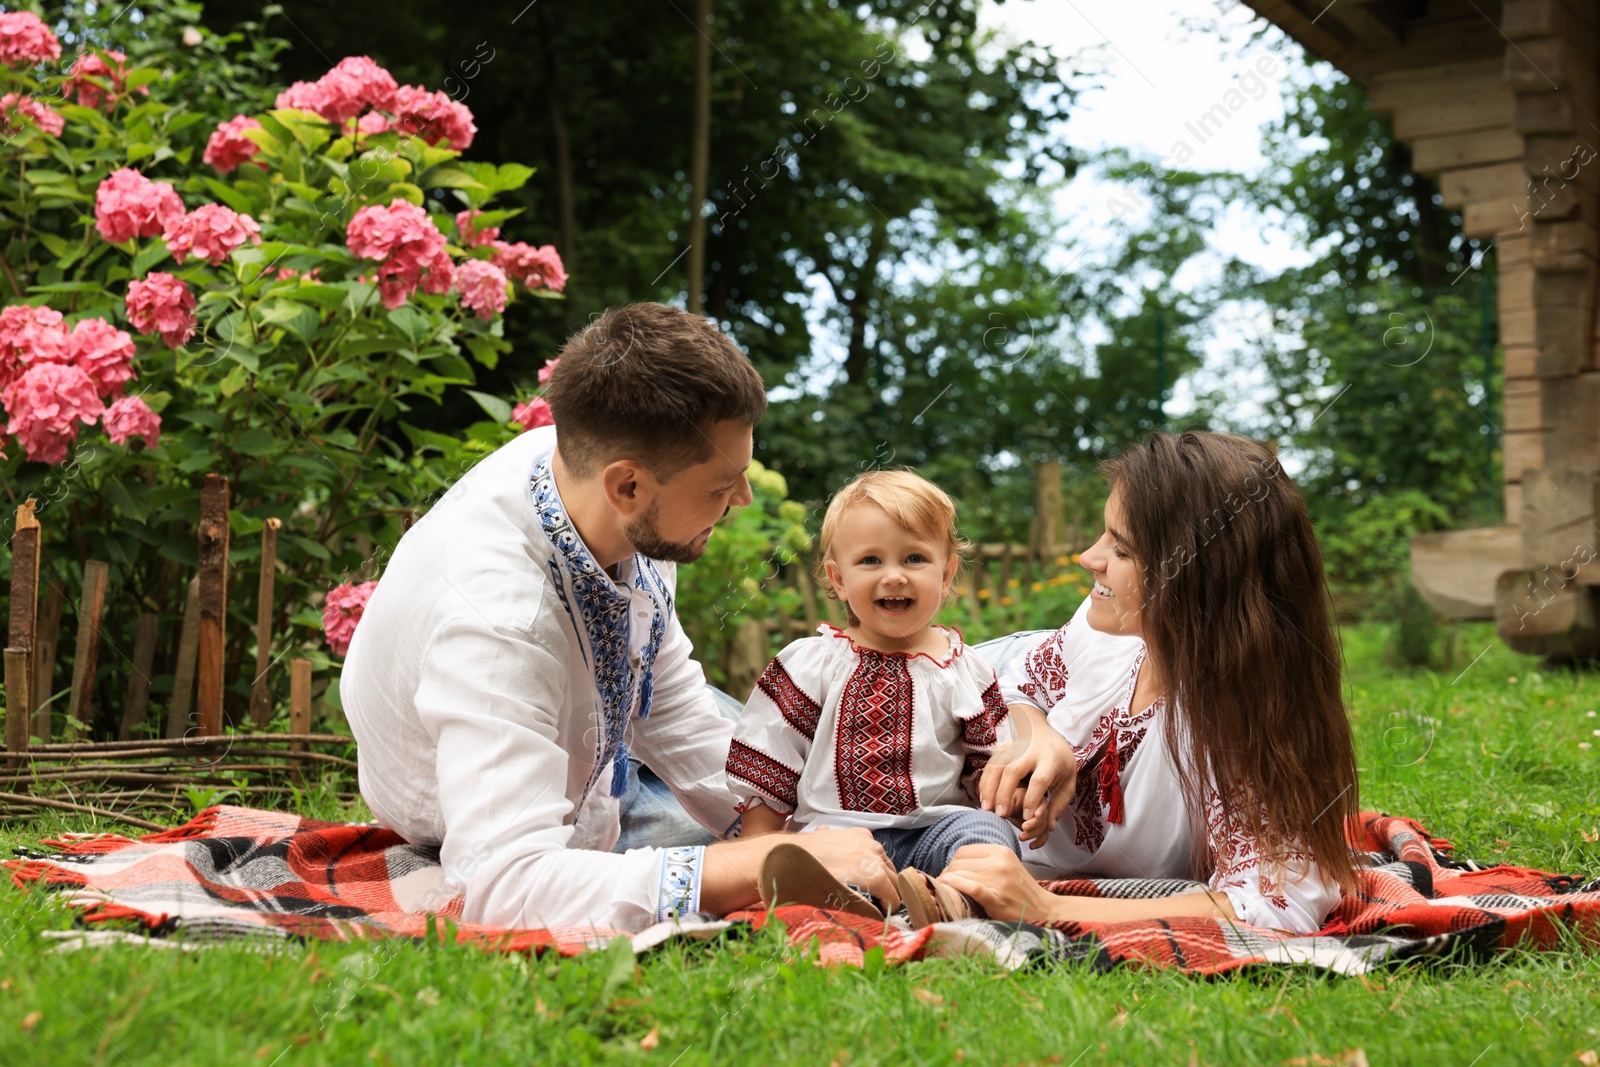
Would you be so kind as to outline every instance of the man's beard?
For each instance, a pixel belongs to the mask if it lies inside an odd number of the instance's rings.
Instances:
[[[625,535],[635,551],[651,559],[678,564],[689,564],[698,560],[704,552],[708,541],[697,546],[693,542],[679,543],[666,540],[659,533],[656,524],[659,514],[659,499],[652,502],[641,517],[625,528]]]

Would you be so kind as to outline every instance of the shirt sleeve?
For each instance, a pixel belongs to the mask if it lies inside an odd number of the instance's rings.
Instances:
[[[1290,849],[1275,864],[1262,854],[1256,834],[1237,816],[1225,821],[1220,796],[1210,789],[1207,810],[1208,842],[1213,868],[1208,888],[1226,895],[1239,919],[1251,925],[1284,930],[1299,934],[1310,934],[1320,929],[1342,896],[1338,884],[1330,880],[1324,880],[1310,854],[1302,850]]]
[[[631,748],[667,784],[687,812],[703,826],[725,838],[738,821],[737,803],[724,771],[734,725],[716,709],[701,666],[694,658],[692,646],[675,613],[670,621],[653,668],[653,695],[648,716],[630,722]]]
[[[466,606],[440,624],[426,648],[416,700],[420,721],[436,743],[436,766],[442,822],[441,861],[446,882],[464,890],[463,921],[511,927],[598,926],[637,931],[652,922],[657,914],[664,875],[661,849],[637,849],[618,854],[571,848],[573,803],[567,796],[569,757],[558,742],[558,724],[569,678],[555,656],[526,633],[511,627],[498,627]]]
[[[1066,641],[1071,621],[1056,631],[1047,635],[1035,646],[1013,659],[999,679],[1001,698],[1005,704],[1019,703],[1028,704],[1047,712],[1064,697],[1069,673],[1066,658]]]
[[[758,802],[785,815],[796,810],[798,782],[813,741],[821,712],[820,702],[809,693],[818,689],[806,676],[805,664],[820,657],[809,655],[810,643],[828,638],[809,638],[793,643],[772,660],[762,673],[735,730],[726,761],[727,780],[744,811]]]
[[[976,782],[999,744],[1014,740],[1014,726],[996,674],[986,661],[969,649],[963,652],[964,659],[970,657],[966,665],[970,698],[958,714],[962,727],[961,742],[965,755],[961,781],[976,803]]]

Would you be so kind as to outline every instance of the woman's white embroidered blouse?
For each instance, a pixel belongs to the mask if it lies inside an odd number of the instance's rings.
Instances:
[[[792,830],[817,827],[919,828],[976,805],[968,789],[998,740],[1009,740],[1011,726],[995,672],[978,654],[965,647],[958,632],[942,627],[950,646],[941,658],[922,653],[888,653],[858,646],[838,628],[823,623],[818,636],[799,640],[784,648],[766,667],[735,731],[727,762],[729,784],[746,808],[755,801],[790,815]]]
[[[1078,763],[1077,787],[1068,811],[1042,849],[1024,854],[1029,861],[1064,872],[1122,877],[1177,878],[1209,874],[1208,887],[1226,894],[1242,921],[1306,934],[1319,929],[1340,897],[1337,885],[1323,880],[1308,855],[1297,851],[1281,857],[1286,869],[1279,877],[1263,861],[1252,831],[1236,823],[1224,826],[1216,788],[1207,788],[1204,813],[1187,812],[1175,764],[1168,750],[1169,711],[1163,699],[1134,713],[1130,707],[1135,682],[1147,648],[1143,639],[1106,634],[1093,629],[1084,618],[1090,602],[1086,599],[1070,622],[1015,659],[1000,679],[1005,702],[1030,704],[1045,712],[1051,725],[1073,744]]]

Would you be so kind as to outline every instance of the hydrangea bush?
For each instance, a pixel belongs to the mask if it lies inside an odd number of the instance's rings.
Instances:
[[[196,84],[195,65],[61,41],[105,41],[103,33],[47,24],[27,10],[0,13],[0,242],[5,248],[0,284],[0,474],[8,504],[38,498],[54,575],[73,583],[83,558],[107,558],[114,568],[107,641],[119,648],[140,609],[178,617],[185,577],[196,563],[197,486],[208,472],[231,479],[234,575],[228,677],[240,679],[253,631],[256,537],[268,516],[281,519],[278,641],[288,620],[320,629],[324,593],[336,580],[369,581],[409,520],[476,459],[547,415],[537,398],[513,412],[509,401],[474,393],[488,418],[453,436],[409,426],[408,413],[474,383],[474,366],[492,367],[508,352],[500,317],[510,301],[559,296],[567,278],[552,247],[501,239],[516,212],[495,209],[495,196],[522,186],[531,168],[463,160],[477,132],[469,109],[440,92],[402,84],[368,57],[346,57],[315,82],[292,84],[266,107],[232,115],[216,113],[237,88]],[[138,26],[143,39],[172,30],[158,6]],[[120,701],[117,654],[108,655],[107,705]],[[190,24],[180,38],[201,48],[202,32]]]

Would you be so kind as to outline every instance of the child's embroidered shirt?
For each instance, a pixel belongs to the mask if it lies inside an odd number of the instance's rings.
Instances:
[[[746,808],[757,801],[791,816],[791,829],[814,827],[918,828],[975,805],[971,789],[997,743],[1012,740],[1011,725],[994,670],[950,628],[936,627],[950,642],[944,655],[879,651],[859,646],[834,625],[822,624],[818,636],[799,640],[784,648],[765,669],[743,712],[729,751],[727,767],[730,788]]]

